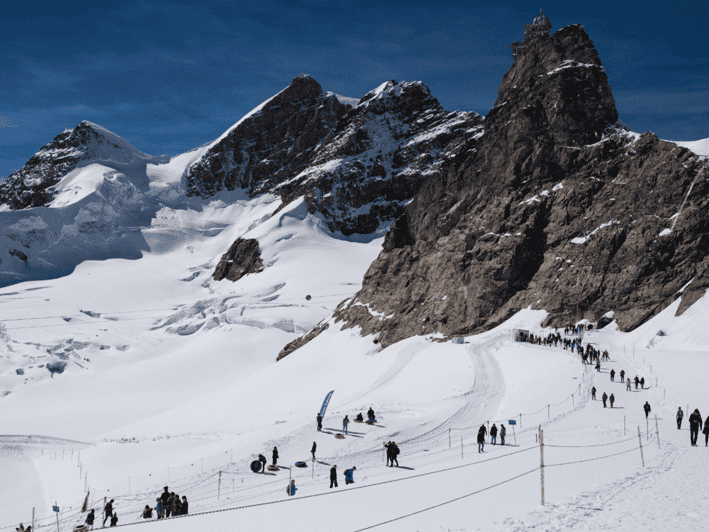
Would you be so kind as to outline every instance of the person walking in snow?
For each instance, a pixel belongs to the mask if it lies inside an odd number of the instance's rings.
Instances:
[[[479,430],[477,435],[478,451],[480,453],[484,452],[485,434],[484,430],[484,426],[481,426]]]
[[[610,374],[610,378],[611,382],[614,382],[615,372],[615,370],[613,369],[611,369]]]
[[[277,465],[277,461],[279,457],[277,447],[274,446],[272,453],[272,456],[273,466],[275,466]]]
[[[593,388],[592,386],[591,392],[592,400],[596,400],[596,391],[595,385]]]
[[[93,509],[92,508],[87,516],[87,517],[85,522],[88,528],[89,526],[92,531],[94,527],[95,514],[95,510]]]
[[[606,408],[606,404],[608,397],[606,393],[604,392],[602,396],[603,407]]]
[[[626,391],[632,391],[631,388],[631,379],[629,378],[628,377],[627,382]]]
[[[386,466],[390,466],[391,461],[393,466],[392,455],[392,443],[391,441],[383,443],[386,450],[386,456],[387,460],[386,462]]]
[[[266,469],[267,460],[265,456],[259,453],[258,460],[262,465],[261,469],[262,473],[265,473]]]
[[[317,431],[321,431],[322,429],[322,423],[323,419],[321,415],[318,412],[317,419]]]
[[[297,490],[294,479],[292,479],[287,487],[287,492],[289,496],[294,496]]]
[[[704,424],[703,433],[705,436],[705,447],[709,445],[709,416],[708,416]]]
[[[609,398],[610,406],[612,409],[615,401],[615,398],[613,394],[611,394]]]
[[[396,467],[399,467],[398,460],[398,455],[400,454],[400,450],[395,442],[392,442],[391,450],[392,452],[392,459],[391,457],[392,468],[394,465],[395,460],[396,462]]]
[[[156,500],[156,505],[157,519],[163,519],[165,516],[165,509],[161,499],[159,498],[157,499]]]
[[[635,388],[637,391],[640,380],[637,375],[636,375],[634,379],[635,384]]]
[[[625,371],[623,370],[621,370],[619,375],[620,375],[621,384],[623,382],[624,382]]]
[[[645,380],[643,376],[640,380],[641,388],[644,389]]]
[[[689,416],[690,433],[691,446],[696,446],[699,431],[702,427],[702,420],[701,415],[698,409],[694,409],[696,410]]]
[[[354,482],[353,477],[353,473],[355,469],[356,471],[356,466],[353,466],[352,468],[345,470],[344,475],[345,477],[346,485],[353,484]]]
[[[110,527],[116,527],[117,525],[118,519],[117,512],[114,511],[110,521]]]
[[[501,445],[505,446],[505,441],[506,429],[504,424],[501,424],[500,431]]]
[[[677,427],[677,429],[680,430],[684,415],[683,411],[682,410],[680,406],[676,415]]]
[[[347,434],[348,432],[348,426],[349,422],[348,415],[346,415],[343,419],[342,423],[343,427],[343,433]]]
[[[491,441],[492,445],[496,445],[496,439],[498,431],[498,430],[495,424],[493,422],[493,425],[490,430]]]
[[[480,428],[479,429],[479,433],[481,432],[483,433],[483,437],[487,436],[487,429],[484,424],[481,424]]]
[[[104,512],[104,518],[103,525],[101,526],[105,527],[105,524],[107,520],[111,519],[111,517],[113,513],[113,507],[114,499],[112,499],[105,505]]]
[[[368,418],[368,419],[367,423],[372,424],[374,424],[376,420],[375,416],[375,412],[373,410],[371,406],[367,412]]]
[[[336,465],[332,465],[334,466],[330,469],[330,489],[334,486],[334,487],[338,488],[337,478],[337,474]]]
[[[601,366],[600,361],[597,361],[595,368],[597,372],[600,372],[601,368]]]
[[[644,411],[645,411],[646,419],[649,417],[649,414],[651,410],[651,408],[647,400],[643,407]]]
[[[313,463],[316,459],[315,454],[316,453],[317,445],[314,441],[311,450]]]

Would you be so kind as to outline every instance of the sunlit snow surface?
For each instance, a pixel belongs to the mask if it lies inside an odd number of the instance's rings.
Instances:
[[[341,493],[346,490],[341,472],[356,464],[355,491],[156,523],[149,530],[356,530],[413,513],[498,484],[538,467],[540,458],[535,435],[541,424],[545,434],[546,506],[541,507],[539,471],[444,506],[383,525],[379,530],[618,530],[701,530],[709,518],[704,498],[709,489],[709,462],[706,447],[689,448],[687,421],[679,432],[673,420],[678,405],[707,414],[706,376],[709,371],[709,340],[706,335],[709,300],[706,295],[680,317],[674,317],[681,298],[634,332],[621,334],[614,323],[583,338],[611,353],[599,374],[564,349],[513,343],[513,330],[520,327],[541,335],[545,311],[524,310],[494,330],[457,344],[434,337],[414,337],[383,349],[372,337],[361,337],[357,328],[344,329],[330,317],[337,305],[354,294],[381,247],[385,226],[372,236],[331,234],[319,216],[309,214],[302,199],[281,208],[281,199],[268,195],[250,199],[244,192],[225,193],[208,201],[183,199],[182,177],[207,146],[169,160],[146,162],[142,172],[119,172],[99,164],[82,168],[64,182],[51,208],[0,213],[4,226],[24,235],[46,235],[27,244],[42,247],[48,265],[81,237],[74,271],[63,277],[14,284],[0,290],[0,468],[0,527],[28,524],[35,507],[40,529],[57,528],[51,505],[60,505],[60,531],[68,531],[85,518],[78,510],[89,488],[92,507],[100,508],[104,497],[115,498],[120,525],[141,521],[139,513],[167,485],[190,500],[191,514],[286,499],[285,487],[291,472],[302,496],[328,493],[329,466],[338,464]],[[258,239],[265,270],[237,281],[215,282],[210,275],[223,254],[237,237]],[[485,455],[477,453],[475,437],[479,424],[512,420],[506,440],[518,447],[485,446]],[[284,465],[307,459],[308,467],[255,476],[247,466],[260,452],[269,457],[276,444]],[[314,340],[281,361],[274,361],[284,345],[325,321],[330,327]],[[377,413],[377,426],[350,423],[350,436],[334,439],[344,415],[365,414],[370,405]],[[609,382],[609,368],[645,377],[647,390],[626,391],[624,384]],[[382,441],[399,443],[401,468],[385,468]],[[328,391],[335,390],[321,433],[315,432],[315,415]],[[589,399],[592,385],[618,398],[613,410]],[[83,225],[100,217],[117,228],[106,232]],[[309,461],[312,441],[319,443],[314,472]],[[21,265],[2,264],[5,274],[21,272]],[[642,432],[645,468],[641,467],[638,426]],[[652,404],[652,416],[646,425],[643,402]],[[383,325],[390,316],[368,306]],[[657,414],[660,445],[653,425]]]

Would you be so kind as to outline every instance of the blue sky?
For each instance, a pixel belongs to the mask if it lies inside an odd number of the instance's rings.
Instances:
[[[652,130],[664,139],[689,140],[709,137],[709,53],[708,2],[545,2],[539,5],[527,2],[425,1],[274,2],[270,1],[155,2],[151,1],[37,3],[30,1],[4,3],[0,35],[0,177],[20,168],[43,144],[85,119],[101,124],[146,153],[175,155],[214,139],[245,113],[287,85],[299,73],[310,73],[326,90],[358,98],[387,79],[424,81],[446,109],[474,110],[484,115],[493,104],[502,77],[511,64],[508,42],[523,38],[523,28],[543,7],[555,30],[580,21],[595,43],[607,71],[621,118],[636,131]]]

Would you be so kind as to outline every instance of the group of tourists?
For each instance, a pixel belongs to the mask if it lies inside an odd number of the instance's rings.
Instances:
[[[697,442],[699,431],[702,430],[702,432],[705,436],[705,447],[709,446],[709,415],[703,423],[699,409],[695,409],[693,413],[689,416],[690,434],[690,438],[691,446],[697,446]],[[677,429],[680,430],[684,416],[684,413],[680,406],[676,415],[677,425]]]
[[[492,445],[497,445],[497,436],[500,435],[500,445],[505,445],[506,428],[502,422],[499,429],[494,422],[489,431],[490,439]],[[478,430],[477,436],[478,450],[479,453],[484,453],[485,438],[488,433],[487,427],[482,423]]]

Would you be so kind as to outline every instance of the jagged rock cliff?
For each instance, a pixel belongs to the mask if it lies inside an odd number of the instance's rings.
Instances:
[[[260,273],[263,269],[263,264],[260,254],[260,249],[258,241],[254,239],[244,239],[240,238],[235,241],[227,252],[222,257],[214,271],[212,276],[217,282],[225,278],[235,282],[247,275],[251,273]]]
[[[584,317],[596,319],[612,310],[622,330],[634,329],[674,300],[689,281],[683,297],[694,299],[709,286],[709,173],[706,159],[648,133],[639,136],[615,125],[617,114],[608,79],[591,41],[581,25],[564,27],[550,38],[534,38],[503,79],[495,106],[484,121],[485,134],[466,143],[441,177],[428,180],[386,236],[383,251],[367,271],[361,292],[341,304],[334,316],[347,327],[360,326],[363,334],[378,334],[383,346],[416,334],[466,335],[492,328],[525,306],[549,311],[545,325],[562,326]]]
[[[443,162],[456,153],[465,140],[479,132],[482,119],[474,113],[446,112],[421,82],[409,83],[387,82],[369,93],[355,107],[341,103],[336,95],[323,92],[318,82],[308,76],[299,76],[284,90],[257,108],[234,126],[190,169],[187,178],[188,194],[208,197],[223,189],[246,188],[251,196],[269,192],[279,194],[287,202],[305,195],[310,213],[321,212],[330,228],[346,234],[372,232],[382,223],[398,217],[404,204],[412,198],[425,179],[440,171]]]

